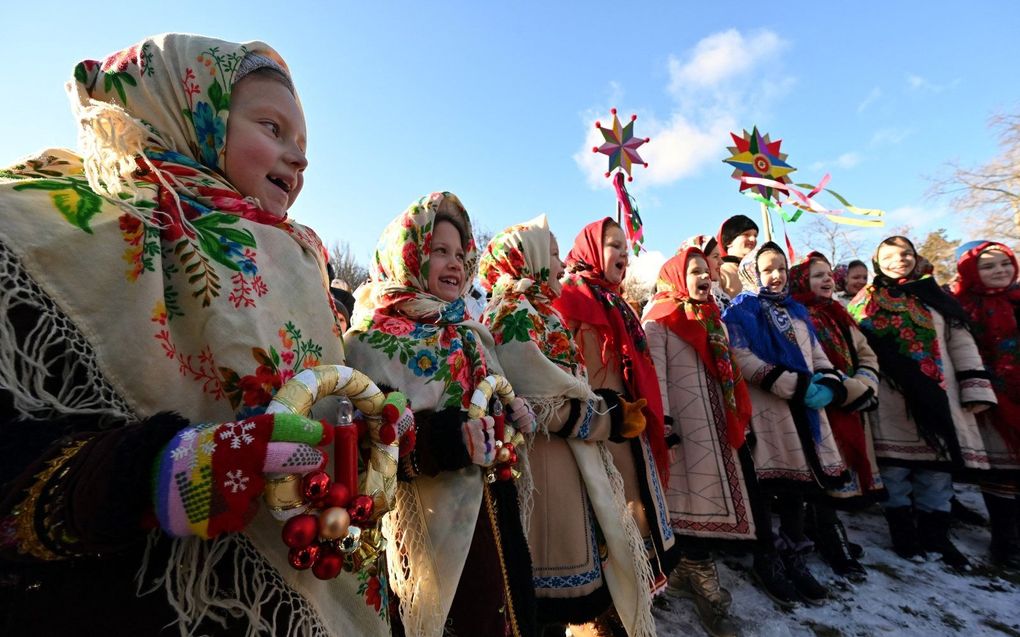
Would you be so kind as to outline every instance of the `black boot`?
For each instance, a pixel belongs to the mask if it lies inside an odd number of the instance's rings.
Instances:
[[[799,598],[795,586],[787,577],[783,560],[775,550],[766,552],[755,552],[752,570],[753,577],[761,586],[766,595],[783,608],[794,608]]]
[[[1001,497],[984,493],[984,499],[990,516],[991,536],[990,551],[993,563],[998,567],[1016,569],[1020,569],[1020,545],[1017,540],[1017,532],[1018,504],[1016,499],[1011,497]]]
[[[836,574],[855,582],[864,582],[867,578],[867,572],[861,563],[854,557],[845,528],[834,511],[819,511],[816,520],[816,533],[815,542],[816,548],[823,559],[833,570]]]
[[[883,509],[888,523],[894,552],[903,559],[909,560],[915,557],[927,557],[920,543],[914,520],[912,507],[908,506],[892,507]]]
[[[782,548],[780,552],[786,572],[786,576],[793,584],[800,598],[812,605],[821,605],[828,596],[828,589],[816,580],[806,564],[803,553],[791,547]]]
[[[920,542],[924,550],[940,554],[942,561],[954,569],[967,570],[970,566],[969,560],[955,547],[949,536],[949,527],[952,513],[937,511],[927,512],[919,511],[917,515],[917,526]]]
[[[970,525],[983,527],[988,525],[988,521],[977,511],[966,506],[954,495],[951,500],[951,518],[955,521]]]

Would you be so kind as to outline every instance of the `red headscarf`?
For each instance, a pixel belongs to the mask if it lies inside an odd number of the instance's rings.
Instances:
[[[806,306],[820,344],[833,366],[848,377],[856,373],[855,364],[857,357],[851,334],[851,328],[856,324],[842,304],[832,298],[822,298],[810,290],[810,265],[816,261],[830,263],[821,252],[812,251],[790,269],[791,293],[794,299]],[[859,474],[861,483],[865,488],[874,484],[862,419],[859,413],[842,410],[831,404],[825,411],[841,452],[849,465]]]
[[[619,292],[619,284],[611,284],[605,279],[603,259],[603,235],[606,224],[613,221],[608,217],[587,225],[575,239],[574,245],[565,259],[569,272],[561,294],[554,302],[554,306],[567,321],[573,320],[591,325],[598,333],[602,341],[601,355],[603,364],[608,360],[609,352],[618,353],[623,371],[624,385],[631,399],[644,398],[647,402],[644,412],[647,421],[646,432],[661,480],[665,486],[668,481],[669,454],[665,442],[663,410],[656,371],[648,350],[646,337],[638,318]]]
[[[730,346],[722,325],[721,314],[711,295],[705,302],[692,300],[687,284],[686,274],[689,260],[695,257],[705,258],[703,252],[695,247],[686,247],[665,262],[659,273],[655,293],[643,318],[661,323],[694,348],[710,375],[719,382],[723,390],[727,427],[727,440],[736,449],[744,445],[746,428],[752,414],[752,407],[747,387],[738,369],[733,366]]]
[[[1020,307],[1020,287],[1016,283],[1004,288],[989,288],[984,285],[978,271],[978,262],[981,254],[990,250],[998,250],[1008,256],[1016,273],[1020,273],[1017,260],[1012,250],[1003,244],[989,241],[981,241],[966,250],[958,260],[958,277],[952,287],[952,293],[966,311],[985,366],[991,373],[998,404],[991,416],[994,425],[1014,453],[1020,453],[1020,366],[1020,328],[1018,324],[1018,311]]]

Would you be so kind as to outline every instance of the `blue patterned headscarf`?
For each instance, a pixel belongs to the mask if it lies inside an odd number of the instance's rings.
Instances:
[[[784,288],[778,293],[770,291],[762,282],[758,264],[759,255],[768,252],[775,252],[787,258],[779,244],[770,241],[763,244],[744,257],[739,266],[739,273],[744,289],[733,301],[723,315],[733,346],[749,350],[764,362],[798,373],[812,374],[797,343],[793,320],[804,321],[812,340],[816,338],[807,308],[793,299],[790,293],[789,272]],[[816,442],[820,439],[820,427],[817,410],[806,409],[813,437]]]

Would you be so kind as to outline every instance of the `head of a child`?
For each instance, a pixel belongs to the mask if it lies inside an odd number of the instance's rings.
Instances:
[[[882,241],[879,245],[874,259],[876,270],[887,277],[897,280],[910,278],[913,273],[917,264],[917,256],[913,244],[904,236],[893,236]]]
[[[705,257],[709,271],[710,277],[712,281],[718,281],[722,259],[717,240],[712,238],[705,244],[704,251]]]
[[[428,260],[428,272],[427,281],[428,291],[444,301],[451,302],[460,297],[464,290],[466,275],[466,268],[465,264],[468,245],[471,237],[470,231],[466,226],[461,215],[457,214],[455,203],[448,198],[439,203],[434,223]]]
[[[848,296],[854,296],[867,284],[868,278],[868,270],[867,266],[863,261],[857,260],[852,260],[847,266],[845,289]]]
[[[788,276],[788,266],[786,256],[777,244],[767,243],[756,257],[756,265],[760,284],[773,294],[781,294],[786,287]]]
[[[261,209],[282,220],[302,190],[304,170],[307,166],[306,150],[307,136],[304,116],[289,78],[281,68],[269,59],[255,54],[248,54],[241,63],[230,96],[230,108],[225,140],[223,172],[232,185],[244,196],[256,199]]]
[[[812,258],[809,264],[808,281],[810,292],[821,299],[831,299],[835,288],[835,283],[830,263],[825,258]]]
[[[701,302],[705,302],[709,300],[711,293],[711,278],[710,265],[703,255],[698,253],[691,253],[688,259],[685,267],[686,287],[690,298],[694,301]]]
[[[997,244],[993,244],[978,255],[977,269],[980,280],[986,289],[1002,289],[1010,286],[1017,281],[1017,272],[1014,259]]]
[[[719,242],[727,255],[740,260],[756,248],[759,229],[757,225],[752,219],[744,215],[735,215],[725,221],[721,228]]]
[[[602,266],[605,279],[608,283],[616,285],[621,284],[626,274],[628,262],[628,254],[626,237],[620,225],[612,220],[608,220],[603,224],[602,237]]]

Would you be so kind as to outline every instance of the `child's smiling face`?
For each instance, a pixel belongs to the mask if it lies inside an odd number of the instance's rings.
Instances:
[[[835,286],[831,266],[823,260],[817,259],[811,262],[809,268],[809,286],[812,293],[819,297],[826,299],[831,299]]]
[[[999,249],[991,248],[981,253],[978,258],[978,274],[983,285],[990,289],[1004,288],[1013,284],[1016,280],[1017,273],[1012,261],[1007,254]]]
[[[757,258],[757,265],[761,284],[773,293],[781,293],[785,288],[788,276],[787,269],[787,262],[785,256],[781,253],[774,250],[769,250],[759,254]]]
[[[877,260],[882,272],[887,276],[894,279],[900,279],[908,277],[914,270],[916,263],[916,256],[914,250],[908,245],[897,243],[893,244],[883,244],[878,248]]]
[[[708,300],[711,293],[711,282],[710,269],[706,260],[699,256],[694,256],[688,260],[686,271],[686,284],[689,296],[693,301],[704,302]]]
[[[282,81],[260,74],[253,74],[236,83],[232,90],[226,140],[224,173],[233,186],[244,196],[257,198],[262,209],[282,219],[299,194],[303,185],[303,172],[307,165],[305,153],[307,135],[304,117],[295,97]]]

